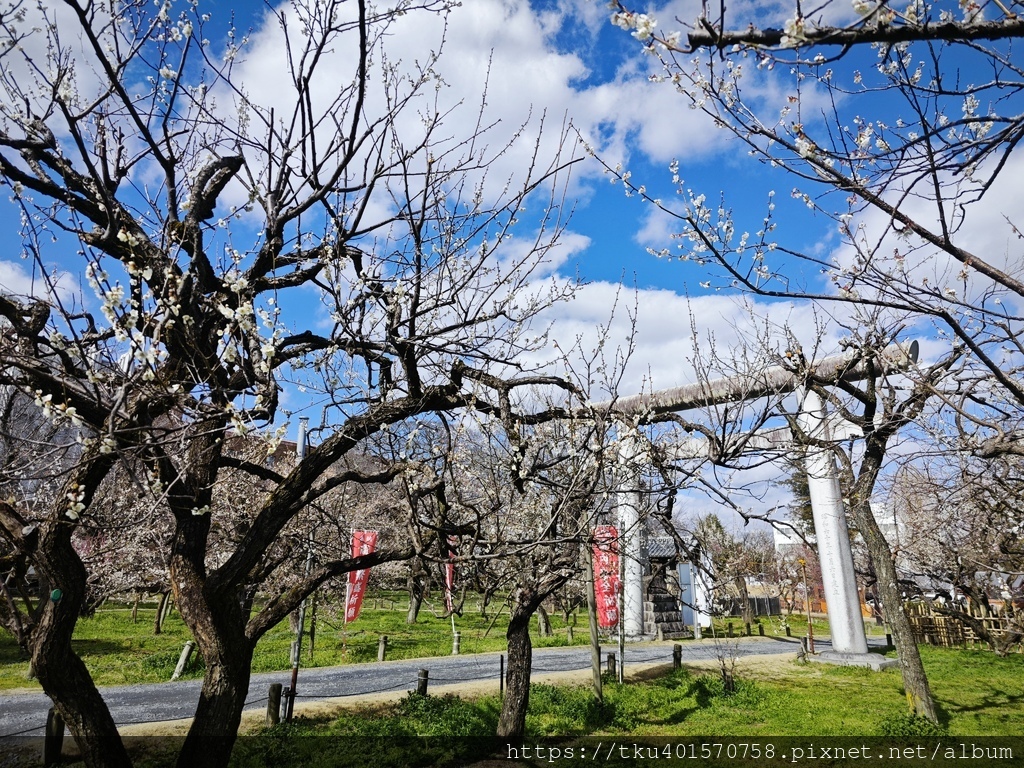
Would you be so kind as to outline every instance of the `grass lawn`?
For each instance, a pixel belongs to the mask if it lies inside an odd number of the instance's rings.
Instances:
[[[930,733],[924,723],[907,718],[899,673],[785,662],[739,669],[737,691],[726,695],[717,674],[693,669],[624,685],[607,684],[604,706],[597,706],[588,687],[534,685],[527,725],[530,739],[554,738],[565,744],[580,738],[631,737],[715,737],[763,738],[782,736],[829,737],[891,735],[917,737]],[[494,696],[463,700],[449,696],[410,697],[397,704],[343,711],[333,718],[303,719],[242,738],[233,761],[238,768],[272,765],[345,766],[463,765],[478,742],[493,735],[501,702]],[[987,651],[957,651],[923,647],[922,653],[942,719],[941,736],[1024,736],[1024,656],[998,657]],[[79,622],[73,642],[99,684],[168,681],[188,633],[176,612],[167,619],[162,635],[153,635],[154,604],[140,608],[138,622],[132,623],[130,608],[113,606]],[[306,639],[303,664],[319,666],[375,660],[379,634],[389,635],[389,658],[410,658],[451,653],[451,623],[424,609],[416,626],[405,625],[405,604],[400,595],[369,596],[359,620],[346,628],[332,623],[328,613],[320,613],[314,658],[310,664]],[[464,653],[504,650],[505,616],[493,623],[472,609],[456,621]],[[253,671],[287,669],[292,636],[285,623],[268,634],[258,646]],[[27,666],[11,638],[0,631],[0,689],[38,686],[27,678]],[[533,637],[536,646],[568,644],[567,630],[560,616],[552,615],[554,638]],[[785,624],[777,618],[762,620],[766,635],[785,635]],[[139,765],[161,766],[173,764],[169,749],[164,760],[157,749]],[[793,637],[806,634],[806,621],[795,615],[788,621]],[[577,618],[576,644],[587,642],[586,619]],[[827,623],[815,620],[815,634],[827,634]],[[726,621],[714,627],[719,637],[728,634]],[[734,618],[733,633],[742,634],[744,625]],[[188,676],[202,675],[201,665],[192,669]]]
[[[925,647],[921,649],[943,722],[939,729],[907,716],[899,673],[790,662],[739,673],[737,691],[726,695],[717,674],[683,671],[640,682],[606,685],[604,706],[597,706],[588,687],[534,685],[531,696],[527,741],[556,736],[563,745],[583,737],[601,738],[605,744],[617,737],[737,737],[754,740],[782,736],[825,738],[888,736],[921,739],[928,737],[1024,736],[1024,656],[1001,658],[984,651],[952,651]],[[410,697],[395,705],[362,710],[347,710],[330,719],[300,719],[241,740],[233,764],[239,768],[256,768],[270,754],[276,764],[319,766],[371,765],[463,765],[476,747],[473,738],[492,735],[500,702],[495,696],[466,701],[452,697]]]
[[[131,619],[131,607],[111,603],[76,624],[73,645],[99,686],[169,681],[184,644],[191,636],[178,614],[172,611],[159,635],[153,634],[156,603],[141,603],[135,623]],[[318,611],[313,657],[309,653],[309,636],[304,637],[303,665],[315,667],[376,661],[379,635],[388,635],[388,659],[416,658],[449,655],[452,649],[451,619],[441,619],[425,606],[414,625],[405,624],[407,597],[401,593],[372,593],[366,599],[359,619],[346,628],[327,611]],[[488,618],[482,618],[475,604],[468,603],[462,617],[456,617],[456,628],[461,634],[461,653],[504,651],[507,613],[503,611],[494,619],[501,602],[494,602]],[[293,636],[285,621],[266,634],[258,644],[253,662],[253,672],[288,670]],[[40,687],[28,677],[28,664],[10,635],[0,628],[0,690]],[[589,638],[586,615],[573,615],[574,637],[570,643],[567,626],[561,614],[551,613],[553,636],[545,638],[533,632],[534,647],[585,645]],[[787,622],[793,637],[803,636],[807,630],[806,616],[795,614],[789,617],[764,617],[760,619],[766,635],[784,636]],[[725,638],[730,624],[736,637],[746,631],[740,619],[715,619],[714,633]],[[203,667],[197,653],[185,678],[202,677]],[[824,618],[814,618],[815,635],[828,635],[828,624]],[[884,636],[884,629],[868,626],[874,637]]]
[[[156,602],[140,605],[136,622],[132,623],[130,606],[109,605],[97,611],[93,617],[79,619],[72,644],[99,686],[169,681],[185,642],[192,637],[177,613],[173,611],[164,623],[161,635],[153,635]],[[358,620],[345,627],[327,612],[319,611],[312,659],[309,653],[309,635],[303,637],[303,665],[317,667],[377,660],[379,635],[388,635],[387,659],[417,658],[452,654],[452,625],[450,619],[441,619],[424,606],[415,625],[405,624],[407,599],[397,594],[368,595]],[[472,604],[454,624],[461,635],[461,653],[504,651],[507,611],[493,618],[501,603],[494,603],[486,620]],[[253,663],[253,672],[284,670],[290,668],[292,635],[287,620],[270,631],[258,643]],[[0,628],[0,689],[39,688],[37,681],[28,679],[28,666],[12,636]],[[535,630],[532,641],[536,647],[569,645],[567,626],[559,614],[550,615],[554,636],[541,638]],[[586,644],[589,638],[585,616],[575,618],[574,644]],[[203,676],[202,663],[197,653],[185,678]]]

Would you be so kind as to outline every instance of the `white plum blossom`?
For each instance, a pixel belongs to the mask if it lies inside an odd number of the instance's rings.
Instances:
[[[632,35],[639,40],[647,40],[653,35],[657,22],[645,14],[639,14],[635,16],[635,30]]]
[[[804,158],[811,158],[815,156],[816,152],[815,145],[808,139],[802,135],[795,140],[795,146],[799,155]]]
[[[84,511],[86,507],[84,503],[85,495],[85,491],[79,488],[77,484],[73,484],[71,490],[67,493],[66,497],[69,503],[65,513],[67,517],[73,521],[77,521],[80,517],[80,513]]]
[[[641,13],[639,14],[626,11],[617,11],[611,15],[611,22],[616,26],[624,30],[632,30],[632,36],[639,40],[646,41],[652,37],[657,26],[657,21],[646,14]]]
[[[117,238],[119,241],[127,243],[131,247],[136,247],[139,243],[138,237],[123,228],[118,231]]]
[[[782,47],[795,47],[807,40],[806,29],[806,20],[802,17],[787,19],[784,26],[784,33],[780,43]]]

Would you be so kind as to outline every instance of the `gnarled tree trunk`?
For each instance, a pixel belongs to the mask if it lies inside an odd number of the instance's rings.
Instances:
[[[506,634],[507,642],[507,666],[504,697],[497,727],[497,736],[511,743],[522,741],[525,730],[525,722],[529,699],[532,661],[532,644],[529,632],[532,616],[541,602],[536,594],[523,589],[511,610],[509,626]]]
[[[87,768],[130,768],[131,763],[109,710],[82,661],[71,648],[71,638],[86,595],[87,572],[71,543],[71,527],[61,521],[47,523],[42,528],[36,566],[54,590],[61,590],[56,600],[46,596],[31,638],[31,663],[38,679],[71,732]]]
[[[415,624],[418,619],[418,615],[424,598],[425,586],[423,582],[425,575],[422,571],[422,565],[416,561],[410,565],[412,569],[407,579],[407,589],[409,596],[410,603],[406,618],[406,624]]]
[[[192,724],[178,757],[178,768],[221,768],[228,764],[236,738],[249,685],[253,646],[243,637],[234,638],[230,641],[215,636],[206,638],[200,645],[204,650],[206,669],[201,694]]]

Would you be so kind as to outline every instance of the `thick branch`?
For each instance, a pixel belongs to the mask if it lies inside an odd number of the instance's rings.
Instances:
[[[328,579],[353,571],[365,569],[387,562],[407,560],[415,556],[416,550],[412,547],[396,550],[379,550],[370,554],[328,562],[290,589],[273,599],[255,616],[246,625],[246,636],[252,641],[256,641],[267,631],[278,624],[290,613],[296,609],[305,598]]]
[[[737,45],[762,48],[791,47],[806,47],[814,45],[835,45],[847,47],[875,43],[895,43],[921,41],[968,41],[1010,39],[1024,36],[1024,18],[1007,18],[999,21],[983,22],[959,22],[913,25],[889,25],[867,24],[848,28],[806,26],[803,39],[786,38],[787,45],[783,46],[784,30],[749,28],[745,30],[721,32],[713,28],[696,29],[688,34],[689,49],[709,48],[724,49]]]

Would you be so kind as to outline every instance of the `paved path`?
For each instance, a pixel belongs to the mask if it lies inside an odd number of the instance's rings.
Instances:
[[[300,673],[298,686],[299,702],[415,689],[419,669],[428,669],[430,685],[445,685],[499,679],[500,653],[489,653],[303,669]],[[101,692],[118,726],[175,720],[190,717],[194,712],[201,685],[200,679],[168,683],[102,687]],[[0,741],[17,735],[37,736],[42,734],[50,701],[43,693],[0,694]],[[536,673],[569,671],[590,668],[590,646],[534,649],[532,670]],[[798,640],[754,637],[723,642],[739,656],[778,654],[797,651]],[[625,647],[626,665],[640,664],[671,663],[672,643],[631,643]],[[246,706],[247,710],[265,709],[268,688],[271,683],[290,684],[290,671],[254,674],[251,679]],[[719,653],[715,641],[681,641],[684,663],[716,659]],[[818,640],[819,651],[829,647],[827,642]],[[605,646],[604,652],[615,652],[614,646]]]

